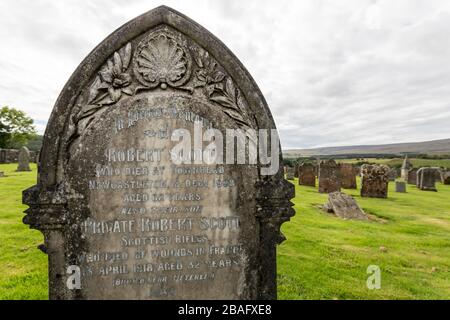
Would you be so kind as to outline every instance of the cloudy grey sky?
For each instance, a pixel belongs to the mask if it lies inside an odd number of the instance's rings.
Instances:
[[[258,83],[269,104],[279,130],[284,148],[390,143],[450,138],[450,0],[270,0],[182,0],[178,1],[128,0],[100,0],[96,1],[62,0],[0,0],[0,105],[8,105],[22,109],[35,119],[39,131],[43,132],[54,103],[63,86],[82,59],[100,42],[113,31],[131,19],[161,4],[167,5],[184,13],[202,25],[222,40],[241,60]]]

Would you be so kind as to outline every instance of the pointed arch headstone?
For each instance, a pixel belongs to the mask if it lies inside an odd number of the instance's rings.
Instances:
[[[261,148],[255,163],[237,164],[173,163],[173,132],[180,128],[194,135],[197,130],[217,129],[225,134],[226,129],[249,130],[269,129],[276,133],[276,128],[265,99],[250,75],[239,61],[220,41],[198,24],[174,10],[163,6],[148,12],[124,25],[98,45],[78,67],[59,96],[48,123],[40,155],[38,183],[24,192],[23,201],[30,206],[23,221],[31,227],[42,231],[45,237],[45,250],[49,256],[49,287],[51,299],[276,299],[276,245],[284,240],[279,227],[292,216],[293,185],[284,180],[281,168],[264,173],[266,163]],[[277,155],[276,162],[282,163],[280,148],[276,145],[269,151]]]

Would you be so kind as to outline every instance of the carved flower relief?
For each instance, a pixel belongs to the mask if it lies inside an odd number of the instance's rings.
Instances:
[[[135,54],[135,66],[134,68],[137,79],[147,88],[154,88],[159,85],[163,90],[169,86],[174,87],[178,87],[185,83],[189,78],[190,74],[190,59],[187,51],[174,39],[165,33],[161,33],[146,39],[140,43]]]
[[[211,58],[209,56],[208,52],[202,49],[196,50],[195,62],[199,68],[196,72],[196,78],[194,81],[194,87],[208,86],[209,85],[220,82],[225,78],[225,74],[219,70],[217,70],[217,63]],[[213,88],[208,88],[210,92]]]
[[[131,75],[127,72],[131,59],[131,43],[128,43],[125,47],[118,52],[115,52],[112,58],[108,59],[107,63],[102,67],[90,88],[88,102],[89,104],[102,105],[107,105],[115,103],[121,99],[123,93],[131,96],[134,93],[130,86],[132,82]]]

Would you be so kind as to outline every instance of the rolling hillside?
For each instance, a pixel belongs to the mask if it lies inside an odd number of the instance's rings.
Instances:
[[[434,154],[450,154],[450,139],[441,139],[443,140],[438,140],[422,142],[404,143],[377,145],[344,146],[340,147],[328,147],[309,149],[289,149],[283,150],[283,155],[288,158],[293,157],[320,155],[338,155],[361,154],[394,154],[411,153]]]

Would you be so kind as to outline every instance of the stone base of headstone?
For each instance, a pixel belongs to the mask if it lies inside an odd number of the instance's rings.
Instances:
[[[395,184],[395,191],[401,193],[405,193],[406,191],[406,183],[401,181],[397,181]]]
[[[328,213],[333,213],[339,217],[345,219],[368,220],[367,216],[364,212],[359,206],[354,198],[344,193],[340,192],[334,192],[329,194],[328,203],[323,207]]]

